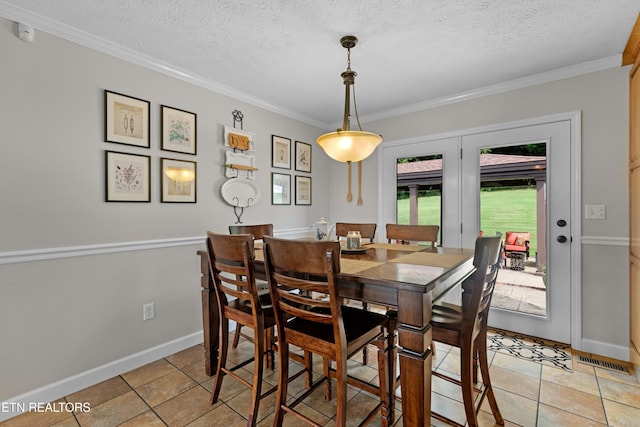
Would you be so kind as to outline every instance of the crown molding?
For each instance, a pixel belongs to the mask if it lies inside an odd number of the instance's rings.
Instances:
[[[368,122],[384,119],[417,112],[455,103],[483,97],[550,82],[617,67],[621,65],[622,55],[612,56],[579,64],[521,78],[470,90],[451,95],[427,100],[402,107],[368,115],[361,117],[361,121]]]
[[[0,0],[0,16],[18,22],[27,23],[40,30],[61,38],[164,74],[264,109],[323,129],[336,129],[336,123],[324,123],[296,112],[268,102],[228,86],[140,53],[136,51],[95,36],[83,31],[12,5]],[[600,59],[479,88],[447,96],[431,99],[401,107],[367,115],[361,117],[361,122],[369,122],[417,112],[451,104],[567,78],[620,66],[622,62],[622,54]]]
[[[162,61],[88,33],[59,22],[8,4],[0,0],[0,16],[18,22],[27,23],[37,29],[66,40],[95,50],[187,82],[212,91],[285,116],[323,129],[328,125],[318,121],[292,110],[287,109],[258,98],[241,91]]]

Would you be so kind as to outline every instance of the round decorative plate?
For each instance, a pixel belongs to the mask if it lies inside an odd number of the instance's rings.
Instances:
[[[254,181],[241,178],[233,178],[224,183],[221,188],[221,193],[224,200],[231,206],[244,207],[248,207],[256,204],[259,198],[259,191]]]

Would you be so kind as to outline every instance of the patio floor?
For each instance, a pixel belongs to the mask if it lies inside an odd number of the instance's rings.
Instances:
[[[492,301],[492,306],[515,311],[538,315],[546,316],[546,287],[541,273],[537,272],[535,266],[535,258],[526,261],[524,270],[513,270],[508,267],[500,269],[497,280]]]

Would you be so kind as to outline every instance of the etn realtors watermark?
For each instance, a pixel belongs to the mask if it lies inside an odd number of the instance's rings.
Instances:
[[[50,402],[46,403],[42,402],[0,402],[0,412],[15,413],[26,412],[30,412],[69,413],[90,412],[91,406],[89,402]]]

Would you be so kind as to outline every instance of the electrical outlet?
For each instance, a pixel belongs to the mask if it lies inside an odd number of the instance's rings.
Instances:
[[[589,204],[585,206],[585,219],[605,219],[605,214],[606,212],[604,204]]]
[[[154,303],[143,304],[143,320],[147,320],[151,319],[155,317],[155,307]]]

